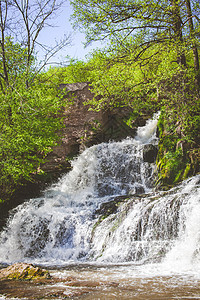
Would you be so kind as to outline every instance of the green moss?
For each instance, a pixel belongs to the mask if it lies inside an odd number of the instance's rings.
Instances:
[[[159,132],[161,135],[164,129],[164,121],[162,113],[158,121],[157,126]]]
[[[191,168],[191,164],[187,163],[189,164],[187,164],[182,177],[184,181],[188,176],[188,175],[190,172]]]
[[[160,141],[159,148],[159,150],[157,159],[158,179],[157,184],[162,185],[172,185],[183,180],[183,177],[184,171],[188,162],[187,157],[186,159],[181,148],[176,149],[177,141],[174,137],[165,136],[167,137],[165,139],[164,135]]]
[[[26,281],[40,279],[49,279],[50,277],[49,271],[41,269],[37,267],[29,266],[22,271],[18,270],[10,273],[7,277],[8,279],[15,280],[24,280]]]
[[[176,175],[173,183],[176,183],[181,181],[182,177],[182,173],[183,173],[182,169],[178,171]]]

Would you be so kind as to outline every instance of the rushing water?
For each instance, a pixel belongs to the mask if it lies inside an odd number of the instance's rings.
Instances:
[[[87,149],[78,158],[72,162],[73,169],[56,184],[46,191],[43,197],[30,200],[13,210],[6,226],[0,237],[0,262],[8,264],[21,261],[50,266],[65,266],[65,270],[57,272],[61,276],[68,276],[74,272],[79,276],[98,278],[98,282],[115,281],[122,288],[117,291],[110,287],[107,294],[103,296],[94,295],[86,299],[124,299],[137,297],[135,290],[148,290],[137,299],[160,299],[158,298],[147,298],[146,294],[156,286],[158,292],[159,286],[166,287],[165,299],[171,299],[169,295],[173,285],[184,287],[188,285],[193,287],[192,295],[200,299],[199,291],[195,291],[200,281],[200,175],[193,177],[167,192],[157,192],[153,191],[155,164],[143,161],[143,151],[146,144],[157,144],[156,132],[157,116],[152,120],[148,121],[146,125],[138,129],[138,133],[135,139],[126,139],[120,142],[103,143]],[[98,211],[104,203],[111,202],[123,195],[127,195],[117,206],[115,212],[106,214],[99,219]],[[128,297],[122,290],[124,285],[130,292]],[[66,266],[77,266],[69,271]],[[170,289],[167,295],[167,285]]]

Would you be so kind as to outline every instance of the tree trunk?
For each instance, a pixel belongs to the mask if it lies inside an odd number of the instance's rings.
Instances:
[[[196,76],[196,80],[199,87],[200,87],[200,80],[199,63],[199,59],[197,47],[196,43],[192,41],[192,47],[194,63],[194,68],[197,74]],[[188,20],[189,30],[191,39],[195,38],[194,37],[194,27],[192,17],[192,13],[190,0],[186,0],[185,2],[187,10],[187,14]]]
[[[180,10],[177,0],[171,0],[172,10],[172,24],[175,37],[175,41],[177,44],[177,60],[179,64],[186,67],[186,59],[185,55],[184,50],[180,49],[183,42],[182,26],[182,22],[180,14]]]
[[[7,69],[6,62],[5,45],[5,24],[7,13],[7,3],[5,9],[6,11],[4,12],[5,16],[6,17],[3,17],[2,4],[0,0],[0,22],[1,38],[0,43],[2,59],[3,71],[2,79],[3,77],[5,84],[6,82],[6,86],[10,85],[9,84],[8,72]]]

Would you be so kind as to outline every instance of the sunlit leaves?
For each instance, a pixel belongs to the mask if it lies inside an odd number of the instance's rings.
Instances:
[[[17,44],[14,44],[11,39],[7,39],[6,49],[6,61],[9,84],[5,84],[3,80],[0,91],[0,180],[1,192],[3,196],[12,194],[14,187],[25,179],[31,180],[32,176],[31,174],[36,173],[39,167],[58,140],[58,132],[62,125],[61,110],[65,103],[60,95],[57,83],[52,81],[47,81],[44,75],[40,74],[36,76],[34,82],[31,79],[36,75],[29,70],[29,75],[27,78],[26,66],[24,62],[26,58],[26,48],[25,50]],[[27,88],[26,81],[28,80],[33,83]],[[0,60],[0,68],[4,68],[3,67]],[[32,59],[32,64],[35,62]]]

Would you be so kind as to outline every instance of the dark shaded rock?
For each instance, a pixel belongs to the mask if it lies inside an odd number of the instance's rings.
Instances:
[[[126,195],[124,196],[119,196],[115,198],[115,199],[108,202],[103,203],[99,206],[101,207],[95,211],[94,215],[97,215],[105,217],[110,216],[108,215],[116,213],[120,203],[125,201],[125,200],[129,198],[130,197]]]
[[[142,186],[136,186],[135,189],[135,194],[144,194],[145,192],[144,187]]]
[[[154,145],[150,144],[148,144],[144,146],[143,154],[143,158],[144,162],[148,162],[151,163],[155,162],[158,152],[158,147]]]

